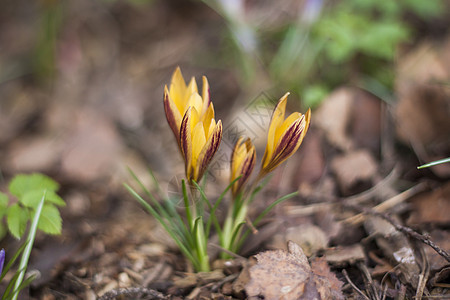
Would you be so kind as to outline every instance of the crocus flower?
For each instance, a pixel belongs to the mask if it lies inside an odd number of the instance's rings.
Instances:
[[[216,123],[214,116],[214,111],[212,102],[203,116],[198,112],[198,107],[194,106],[190,106],[187,110],[182,120],[180,128],[180,146],[185,162],[185,170],[187,179],[191,182],[194,181],[199,182],[211,160],[218,149],[222,138],[222,124],[220,120]]]
[[[2,272],[5,258],[5,251],[6,250],[2,249],[0,251],[0,275]]]
[[[207,79],[203,76],[202,96],[199,95],[195,78],[192,78],[187,86],[186,84],[179,67],[177,67],[172,76],[171,80],[170,89],[166,85],[164,89],[164,106],[166,117],[180,147],[180,129],[182,120],[188,108],[192,106],[196,108],[199,117],[203,117],[207,112],[211,103],[209,95],[209,87]]]
[[[288,93],[286,93],[279,101],[274,110],[269,128],[267,143],[262,163],[262,167],[260,175],[261,177],[272,171],[296,152],[303,140],[309,127],[311,113],[310,109],[303,115],[298,112],[294,112],[285,119],[286,106]]]
[[[230,181],[233,182],[237,177],[242,176],[232,185],[232,193],[234,197],[242,190],[242,188],[248,180],[252,172],[255,165],[256,159],[256,152],[255,147],[251,142],[250,138],[247,138],[244,143],[244,138],[240,137],[236,143],[232,153],[231,160],[231,176]]]

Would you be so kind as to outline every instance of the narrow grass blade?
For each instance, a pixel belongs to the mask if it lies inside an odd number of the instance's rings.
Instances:
[[[439,160],[434,161],[417,167],[417,169],[421,169],[431,167],[436,165],[450,162],[450,157],[448,158],[447,158]]]
[[[46,191],[45,191],[36,209],[27,239],[26,246],[23,252],[19,266],[19,270],[21,270],[17,279],[15,283],[13,295],[12,299],[15,300],[18,298],[19,288],[22,283],[25,273],[33,245],[35,238],[38,226],[38,224],[45,201]]]
[[[162,225],[165,230],[171,237],[175,242],[180,249],[180,250],[194,265],[196,260],[194,256],[192,256],[191,252],[182,242],[177,236],[177,235],[169,226],[153,207],[149,204],[138,194],[131,187],[126,184],[123,185],[127,188],[127,189],[150,214]]]
[[[148,167],[148,171],[152,179],[156,189],[159,194],[161,194],[162,190],[161,189],[158,181],[152,170],[149,168]]]
[[[129,168],[128,169],[129,173],[138,184],[145,193],[150,199],[152,202],[152,203],[160,213],[165,215],[165,217],[169,218],[169,216],[167,212],[161,204],[155,199],[153,195],[145,186],[142,182],[133,171]]]
[[[234,232],[233,233],[230,244],[230,250],[234,252],[237,252],[238,248],[233,246],[238,238],[240,231],[242,227],[245,223],[246,222],[242,222],[238,224],[237,225]]]
[[[18,270],[10,280],[10,281],[5,290],[1,299],[3,300],[10,299],[12,298],[13,294],[12,292],[16,282],[21,272],[21,270]]]
[[[274,207],[280,203],[285,201],[297,195],[299,193],[297,192],[293,192],[278,199],[269,205],[253,222],[253,226],[256,227],[259,223],[273,208]],[[252,231],[248,228],[240,240],[236,249],[237,250],[239,250],[242,245],[242,244],[250,233]]]
[[[33,281],[39,277],[39,273],[37,272],[38,273],[34,272],[36,273],[32,275],[27,278],[25,278],[18,288],[13,291],[12,294],[13,295],[20,292],[22,290],[31,284],[32,282]]]
[[[270,180],[272,176],[267,176],[266,178],[262,180],[262,181],[252,192],[249,198],[248,203],[249,204],[251,204],[253,201],[256,195],[267,185]]]
[[[214,225],[217,233],[219,235],[219,239],[223,238],[222,237],[222,231],[220,225],[216,216],[216,211],[218,208],[223,199],[226,194],[231,188],[235,182],[239,180],[242,176],[239,176],[231,182],[220,195],[216,201],[210,212],[210,216],[214,216],[215,220],[210,218],[207,223],[206,228],[206,232],[208,237],[210,233],[211,223],[211,221],[214,221]]]
[[[176,228],[178,232],[183,232],[185,226],[181,219],[181,218],[176,210],[169,211],[162,205],[157,201],[153,195],[145,186],[142,182],[130,168],[127,168],[130,174],[149,198],[152,203],[153,204],[158,215],[163,217],[165,219],[171,224],[173,228]],[[177,223],[173,222],[174,218],[179,221]],[[133,189],[134,195],[138,195]],[[155,181],[157,177],[153,177]],[[145,204],[147,202],[144,200]]]
[[[3,269],[3,271],[0,277],[0,283],[17,259],[21,254],[25,248],[27,243],[25,241],[16,252],[13,257],[9,260],[7,264]]]

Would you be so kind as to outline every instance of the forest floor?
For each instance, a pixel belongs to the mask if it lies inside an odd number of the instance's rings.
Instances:
[[[172,5],[159,3],[147,11],[119,4],[107,13],[97,6],[80,1],[72,10],[71,20],[62,32],[57,58],[58,72],[51,84],[38,82],[26,73],[2,83],[0,91],[0,165],[3,178],[0,189],[4,190],[9,179],[17,173],[44,172],[61,184],[60,194],[68,205],[61,209],[64,230],[60,236],[38,234],[28,268],[38,270],[41,275],[24,294],[25,299],[244,299],[249,291],[258,290],[268,299],[280,297],[279,287],[286,285],[302,290],[304,299],[319,295],[323,298],[369,299],[450,299],[450,164],[418,170],[418,165],[448,156],[450,129],[450,36],[439,41],[426,40],[409,49],[396,61],[395,101],[387,102],[357,87],[343,86],[332,92],[312,114],[311,128],[299,150],[290,160],[275,171],[269,183],[254,202],[250,214],[254,215],[280,196],[296,191],[299,195],[275,207],[233,261],[222,261],[211,255],[214,272],[195,274],[168,236],[125,190],[123,183],[133,181],[126,168],[131,168],[151,188],[147,167],[154,171],[164,192],[172,195],[179,193],[179,181],[184,175],[184,166],[163,111],[163,90],[178,63],[186,76],[208,76],[217,118],[224,122],[224,139],[216,158],[208,192],[213,199],[227,184],[228,160],[236,132],[244,128],[257,145],[258,157],[262,157],[269,120],[274,105],[282,94],[269,93],[261,86],[250,104],[240,100],[241,91],[236,73],[225,69],[200,67],[184,57],[190,54],[200,56],[202,47],[215,44],[217,38],[208,28],[222,28],[220,18],[197,7],[193,18]],[[3,52],[1,60],[13,52],[25,56],[28,38],[33,32],[29,26],[19,26],[23,15],[11,14],[2,21],[10,26],[0,32],[0,43],[13,33],[19,40]],[[18,246],[15,240],[8,236],[0,245],[8,250]],[[268,269],[272,276],[259,277],[254,266]],[[299,273],[312,280],[307,284],[298,278]],[[268,261],[277,261],[276,267],[263,264]],[[291,99],[289,109],[297,107]],[[211,253],[217,252],[212,242]],[[302,261],[302,252],[309,258]],[[292,256],[299,264],[292,264]]]

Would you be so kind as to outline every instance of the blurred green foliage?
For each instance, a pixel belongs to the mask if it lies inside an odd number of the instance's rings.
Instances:
[[[249,63],[241,63],[242,59],[252,60],[252,56],[257,56],[262,62],[272,82],[279,89],[291,91],[303,100],[305,106],[316,106],[336,86],[344,84],[354,84],[370,90],[376,94],[385,95],[387,90],[392,90],[394,75],[393,68],[397,50],[399,45],[415,38],[415,34],[412,20],[420,20],[426,23],[444,14],[445,8],[444,0],[403,0],[389,1],[367,0],[344,0],[331,2],[323,0],[305,0],[303,9],[296,18],[290,20],[278,28],[259,28],[252,26],[251,21],[243,22],[242,17],[233,19],[233,13],[228,11],[222,0],[203,0],[222,15],[235,35],[244,29],[251,27],[258,42],[258,49],[250,53],[239,41],[239,36],[234,44],[240,51],[241,58],[236,59],[239,66],[245,66],[246,70],[242,74],[251,74],[248,70]],[[253,75],[258,71],[255,62]]]
[[[62,25],[63,13],[63,6],[62,1],[55,0],[55,1],[50,0],[46,1],[42,1],[39,7],[40,11],[37,35],[37,42],[34,51],[32,66],[37,79],[42,80],[53,79],[55,72],[56,52],[58,36]]]

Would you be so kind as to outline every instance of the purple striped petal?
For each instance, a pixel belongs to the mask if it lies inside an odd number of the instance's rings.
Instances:
[[[302,141],[302,133],[305,128],[304,114],[302,118],[292,124],[281,137],[271,158],[270,157],[270,162],[266,167],[266,172],[270,172],[287,159],[294,154],[299,147]]]
[[[184,116],[181,123],[180,130],[180,135],[179,142],[183,157],[184,157],[186,169],[186,174],[189,179],[188,173],[189,174],[191,174],[191,168],[192,148],[191,125],[190,117],[191,115],[191,111],[192,107],[189,107]]]
[[[165,86],[164,95],[164,108],[167,121],[175,136],[179,145],[180,145],[179,140],[179,130],[177,123],[176,113],[178,113],[179,114],[175,105],[170,99],[169,92],[167,88],[167,86]]]
[[[222,137],[222,124],[221,120],[219,120],[212,134],[206,143],[200,154],[198,158],[198,166],[196,166],[197,170],[198,170],[197,175],[194,179],[198,182],[202,177],[213,157],[217,151],[220,145]]]

